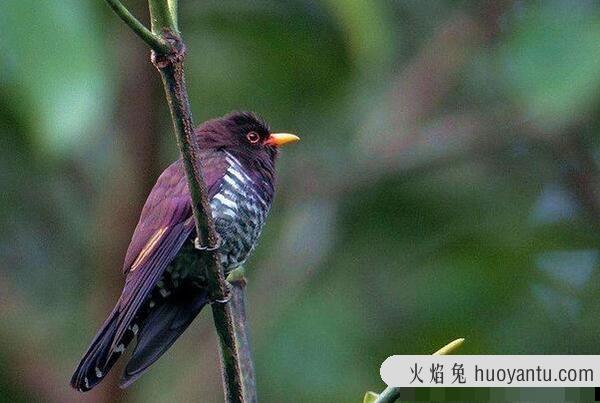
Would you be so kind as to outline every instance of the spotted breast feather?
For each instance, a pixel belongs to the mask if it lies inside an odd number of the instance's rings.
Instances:
[[[223,267],[228,271],[233,269],[244,263],[251,251],[255,247],[271,205],[273,194],[273,186],[265,186],[268,182],[260,176],[253,178],[246,173],[240,161],[232,153],[224,152],[228,167],[220,184],[219,189],[210,202],[216,229],[221,238],[222,244],[219,250]]]

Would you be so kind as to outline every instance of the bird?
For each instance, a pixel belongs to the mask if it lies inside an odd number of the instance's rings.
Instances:
[[[207,254],[198,243],[184,163],[180,158],[167,167],[158,178],[143,207],[124,259],[123,269],[125,277],[123,290],[115,306],[102,325],[76,368],[70,382],[72,387],[82,392],[89,391],[100,382],[135,338],[135,346],[120,381],[120,387],[128,387],[144,373],[164,354],[210,301],[204,271]],[[280,146],[298,141],[300,137],[289,133],[272,133],[267,123],[253,112],[233,112],[225,116],[204,122],[193,131],[199,149],[199,161],[206,186],[214,224],[219,239],[217,253],[226,274],[243,264],[255,247],[272,204],[275,191],[275,166]]]

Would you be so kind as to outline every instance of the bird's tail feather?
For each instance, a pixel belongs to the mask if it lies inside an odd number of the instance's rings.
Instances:
[[[117,305],[103,324],[99,331],[91,343],[87,351],[80,362],[71,379],[71,385],[76,389],[83,392],[90,390],[100,382],[112,367],[131,341],[136,331],[136,325],[132,324],[129,331],[125,332],[121,340],[117,341],[117,345],[113,347],[114,338],[120,320],[119,310]]]
[[[187,290],[181,290],[152,311],[145,319],[137,336],[137,344],[124,372],[120,385],[123,389],[128,387],[144,373],[154,362],[160,358],[185,330],[208,302],[208,292],[196,288]]]

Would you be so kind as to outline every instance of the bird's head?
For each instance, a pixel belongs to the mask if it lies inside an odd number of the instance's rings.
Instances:
[[[298,141],[300,137],[287,133],[272,133],[266,122],[251,112],[234,112],[225,116],[205,122],[195,131],[199,136],[200,147],[224,149],[246,159],[264,158],[274,162],[278,152],[278,148],[286,144]]]

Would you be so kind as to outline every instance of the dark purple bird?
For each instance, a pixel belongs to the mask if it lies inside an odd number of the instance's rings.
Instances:
[[[121,387],[127,387],[146,371],[177,339],[209,301],[203,270],[199,269],[206,256],[195,249],[194,242],[196,235],[186,177],[181,160],[177,160],[162,173],[147,199],[136,227],[126,255],[123,269],[126,276],[124,288],[116,305],[93,340],[71,379],[71,385],[81,391],[88,391],[100,382],[135,337],[137,342],[121,381]],[[300,140],[297,136],[285,133],[271,133],[267,125],[252,113],[241,112],[205,122],[195,131],[201,150],[200,157],[215,225],[221,240],[218,252],[225,271],[229,272],[244,263],[255,246],[272,203],[275,181],[275,163],[280,145]]]

